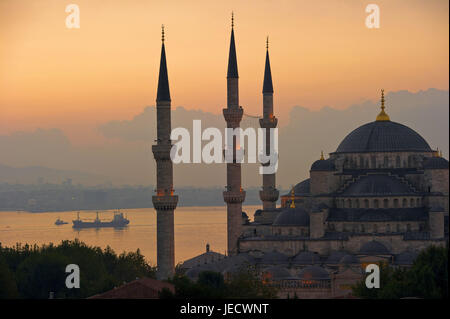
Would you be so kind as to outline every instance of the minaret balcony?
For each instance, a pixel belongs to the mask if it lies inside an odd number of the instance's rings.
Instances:
[[[224,191],[223,193],[224,201],[227,203],[240,203],[244,202],[246,194],[246,192],[242,190],[240,191]]]
[[[243,115],[243,108],[241,107],[237,108],[227,108],[223,109],[223,114],[226,122],[230,124],[239,124],[242,119]]]
[[[170,160],[170,153],[172,146],[171,144],[162,144],[158,145],[153,145],[152,147],[152,151],[154,155],[155,160]]]
[[[279,196],[279,191],[276,189],[272,190],[262,190],[259,192],[260,198],[262,201],[275,202],[278,200]]]
[[[176,208],[178,201],[178,196],[176,195],[171,195],[166,194],[162,195],[158,195],[152,196],[152,200],[154,208],[157,210],[173,210]]]
[[[277,127],[278,118],[277,120],[277,118],[273,116],[272,118],[265,118],[259,119],[260,127],[263,128],[273,128]]]

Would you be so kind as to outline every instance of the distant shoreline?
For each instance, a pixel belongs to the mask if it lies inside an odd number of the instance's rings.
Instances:
[[[0,209],[0,214],[8,212],[27,213],[35,214],[42,213],[61,213],[78,212],[96,211],[100,212],[107,211],[113,211],[118,210],[122,211],[126,210],[147,209],[154,209],[154,207],[131,207],[127,208],[89,208],[81,209],[59,210],[42,210],[37,211],[19,210],[8,210]],[[213,208],[226,208],[225,204],[221,205],[185,205],[179,206],[176,208],[189,207]],[[243,205],[244,211],[246,206],[257,206],[261,205],[261,209],[263,204],[257,203],[255,204],[251,203],[246,205]]]

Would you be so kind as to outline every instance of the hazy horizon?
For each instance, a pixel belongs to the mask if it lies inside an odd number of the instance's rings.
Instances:
[[[96,133],[102,135],[106,142],[102,145],[94,147],[77,145],[70,140],[61,128],[41,129],[29,132],[18,132],[8,135],[0,135],[0,148],[4,151],[0,164],[16,167],[40,166],[65,171],[77,171],[81,173],[59,173],[59,181],[69,176],[76,183],[82,180],[84,184],[92,185],[110,182],[116,185],[126,184],[135,185],[154,185],[155,163],[151,151],[151,146],[154,142],[156,131],[155,106],[148,106],[132,118],[119,121],[108,121],[98,125]],[[285,189],[308,177],[310,165],[318,159],[322,150],[327,154],[335,151],[339,143],[350,131],[363,124],[374,120],[379,111],[379,102],[369,100],[359,104],[354,104],[341,110],[327,107],[315,111],[299,106],[292,107],[289,118],[280,117],[279,140],[280,161],[277,176],[277,187]],[[449,128],[449,91],[429,89],[415,93],[404,91],[386,93],[386,110],[393,121],[409,126],[423,136],[433,149],[438,148],[442,150],[444,157],[448,158],[449,150],[449,137],[447,133]],[[176,187],[194,187],[225,186],[225,164],[174,164],[174,183]],[[222,116],[198,110],[188,110],[183,107],[173,107],[172,127],[184,127],[191,131],[193,119],[202,119],[203,129],[207,127],[225,128],[225,122]],[[244,187],[260,186],[261,177],[258,173],[258,164],[243,164],[243,175],[242,179]],[[245,117],[241,127],[259,127],[257,119]],[[39,175],[33,175],[29,169],[22,172],[35,180]],[[0,166],[0,183],[2,180],[2,170]],[[10,176],[7,181],[15,181]],[[22,178],[17,176],[18,182]]]

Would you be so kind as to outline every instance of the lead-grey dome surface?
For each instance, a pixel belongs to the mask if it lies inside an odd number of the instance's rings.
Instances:
[[[369,255],[386,255],[390,254],[389,250],[381,243],[377,241],[369,241],[362,245],[359,252],[360,254]]]
[[[442,157],[431,157],[425,160],[423,165],[424,169],[448,169],[449,167],[449,161]]]
[[[303,251],[294,257],[292,261],[293,263],[305,265],[311,265],[316,264],[320,262],[320,258],[319,258],[318,254],[315,253],[310,251]]]
[[[325,269],[319,266],[309,266],[302,269],[299,273],[299,278],[305,280],[326,280],[330,279],[329,274]]]
[[[336,153],[351,153],[374,152],[390,152],[407,151],[430,152],[432,151],[428,143],[416,132],[410,128],[402,124],[390,121],[375,121],[363,125],[357,128],[345,137],[337,148]]]
[[[309,226],[309,216],[308,212],[307,212],[301,208],[287,208],[278,214],[273,223],[274,226]]]
[[[414,190],[405,183],[401,181],[395,177],[382,174],[373,174],[362,177],[346,188],[342,196],[371,196],[390,195],[388,196],[397,195],[409,195],[414,194]]]

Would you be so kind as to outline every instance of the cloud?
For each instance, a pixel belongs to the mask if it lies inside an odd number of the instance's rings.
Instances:
[[[42,166],[61,169],[82,171],[109,177],[113,183],[144,184],[155,184],[155,162],[150,149],[156,137],[156,110],[154,106],[146,108],[132,119],[123,121],[111,121],[100,125],[98,129],[111,143],[95,147],[73,146],[60,129],[41,130],[28,133],[17,133],[7,136],[0,136],[1,164],[13,166]],[[322,149],[325,153],[334,152],[346,135],[359,126],[374,120],[379,111],[379,102],[367,101],[350,106],[342,111],[327,106],[315,112],[299,105],[292,108],[284,126],[279,128],[279,169],[277,173],[277,184],[285,188],[308,177],[311,164],[319,158]],[[449,92],[434,89],[414,93],[406,91],[390,92],[386,94],[386,110],[392,120],[411,127],[424,137],[433,148],[438,147],[443,150],[444,156],[448,158],[449,144]],[[224,164],[174,164],[174,187],[189,186],[203,187],[216,186],[223,187],[226,183],[226,169]],[[217,127],[222,130],[225,126],[223,116],[197,110],[187,110],[181,106],[172,111],[172,128],[185,127],[191,131],[194,118],[202,120],[203,130],[207,127]],[[260,186],[262,178],[258,173],[258,164],[242,164],[242,178],[244,186]],[[260,127],[257,119],[244,117],[242,127]]]

